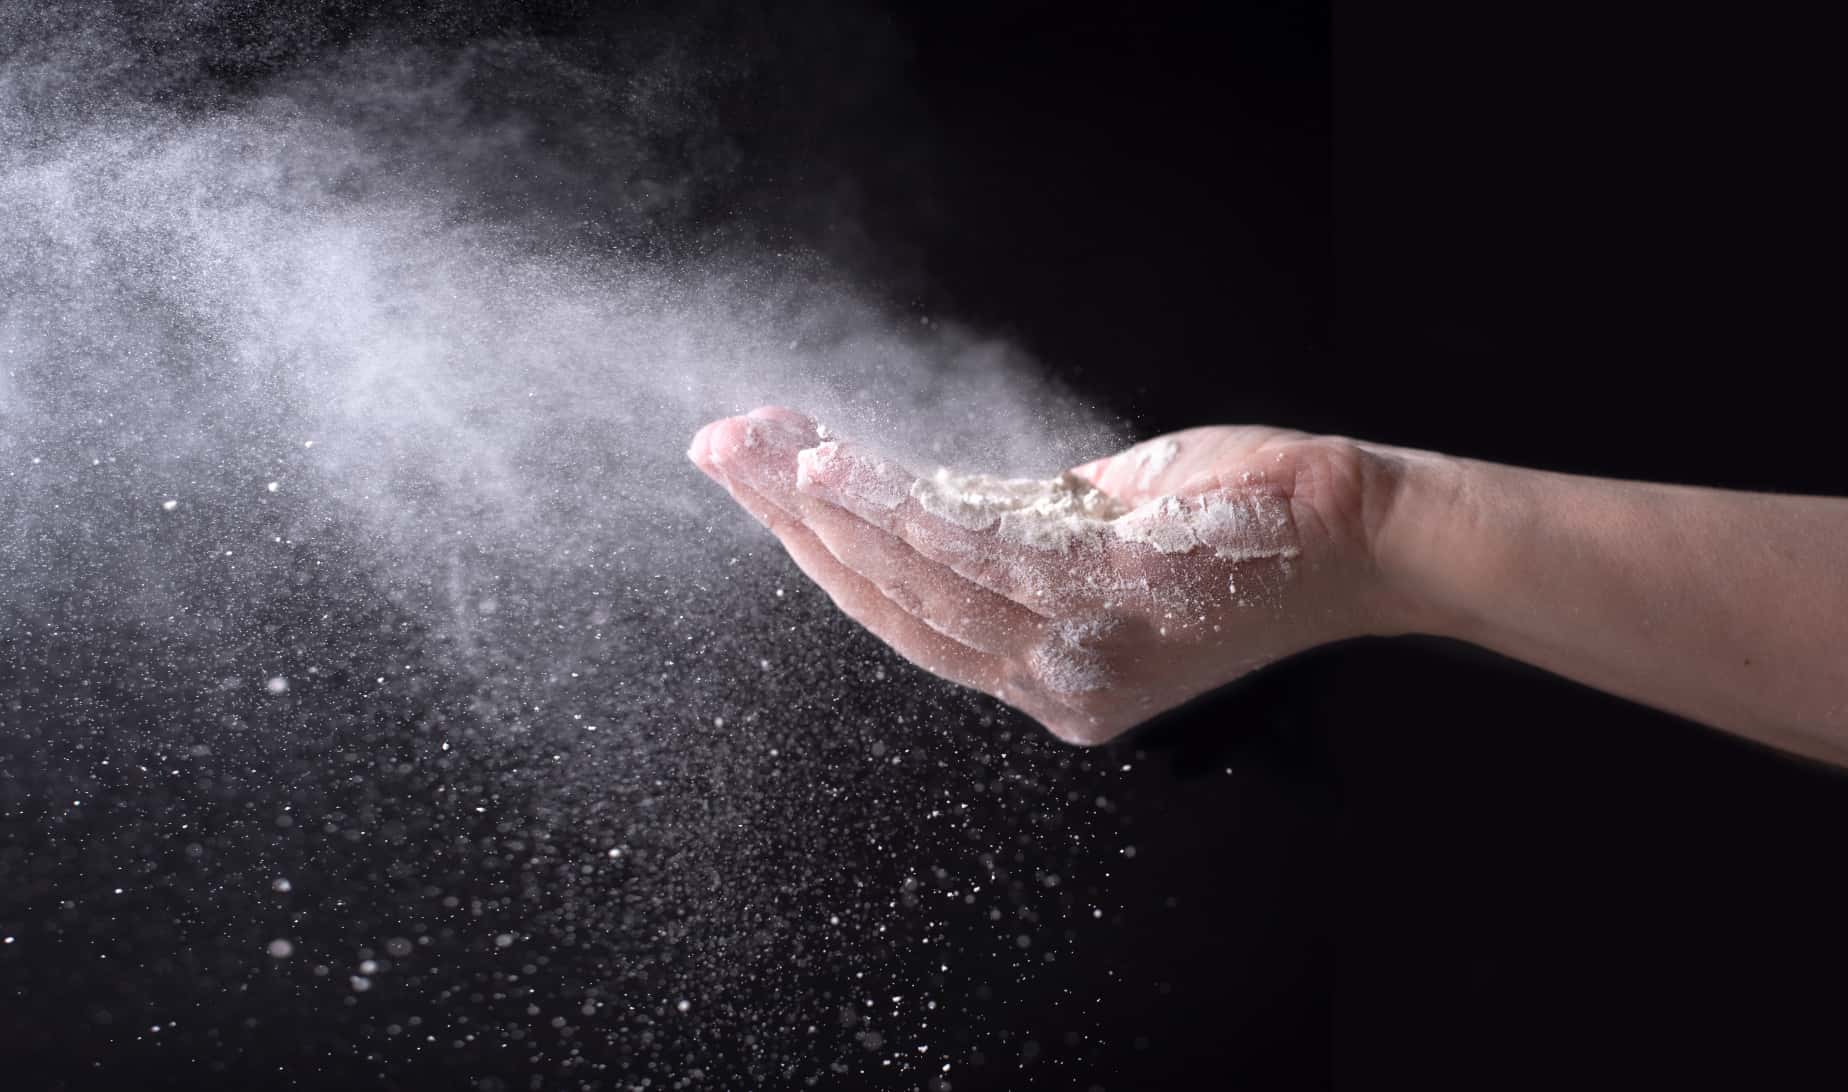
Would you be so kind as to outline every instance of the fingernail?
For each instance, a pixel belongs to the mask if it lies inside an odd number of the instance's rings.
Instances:
[[[718,431],[714,445],[715,465],[729,478],[749,485],[757,492],[772,496],[787,492],[795,488],[796,459],[802,440],[787,426],[774,421],[744,417],[729,419]]]
[[[770,429],[766,423],[746,417],[733,417],[711,425],[712,433],[708,439],[712,461],[723,469],[734,465],[753,461],[758,451],[763,448],[770,437]]]

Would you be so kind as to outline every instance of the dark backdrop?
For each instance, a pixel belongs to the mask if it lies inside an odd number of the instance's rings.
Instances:
[[[898,14],[906,91],[929,139],[906,161],[885,138],[834,143],[869,212],[853,245],[913,265],[921,300],[1015,335],[1076,386],[1152,433],[1210,421],[1264,421],[1578,473],[1796,492],[1848,493],[1833,379],[1848,355],[1826,286],[1843,247],[1842,175],[1827,146],[1842,81],[1791,10],[1723,24],[1675,10],[1416,4],[1329,13],[1316,4],[1217,5],[1189,12],[1026,3]],[[1140,818],[1143,852],[1159,853],[1174,918],[1121,934],[1123,960],[1166,992],[1122,991],[1122,1025],[1163,1027],[1160,1050],[1126,1052],[1099,1082],[1131,1088],[1314,1085],[1442,1087],[1831,1084],[1845,1072],[1829,1043],[1848,1007],[1834,986],[1848,969],[1848,893],[1835,863],[1848,814],[1843,777],[1465,647],[1427,639],[1328,648],[1280,666],[1121,744],[1157,755],[1145,774],[1171,807]],[[1242,774],[1235,794],[1209,776],[1230,765]]]
[[[738,233],[822,252],[898,304],[1012,335],[1084,394],[1150,433],[1213,421],[1262,421],[1578,472],[1790,491],[1848,492],[1826,381],[1845,357],[1824,273],[1843,250],[1829,73],[1785,15],[1703,26],[1687,15],[1420,4],[1330,16],[1318,4],[1248,3],[1152,13],[1143,6],[1016,3],[846,9],[813,4],[708,10],[698,26],[738,41],[756,73],[718,100],[745,168],[696,218],[738,217]],[[1327,648],[1276,667],[1114,745],[1113,759],[1134,760],[1146,902],[1083,967],[1053,967],[1034,989],[1098,994],[1096,1072],[965,1069],[956,1088],[1464,1087],[1831,1083],[1848,961],[1841,841],[1848,817],[1843,778],[1463,647],[1406,639]],[[532,33],[617,62],[643,25],[671,34],[682,14],[552,3],[517,11],[467,7],[428,20],[432,37]],[[226,52],[226,87],[301,60],[251,48]],[[330,38],[384,16],[337,7],[319,14]],[[261,35],[232,19],[216,28],[233,45]]]

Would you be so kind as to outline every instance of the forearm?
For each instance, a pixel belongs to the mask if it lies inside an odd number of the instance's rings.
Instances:
[[[1382,448],[1397,467],[1396,484],[1375,543],[1381,573],[1406,611],[1385,628],[1457,637],[1586,683],[1771,745],[1834,763],[1848,765],[1848,500],[1744,493],[1577,477]]]

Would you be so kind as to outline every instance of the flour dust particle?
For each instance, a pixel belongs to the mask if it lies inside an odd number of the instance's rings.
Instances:
[[[638,34],[626,68],[594,72],[529,37],[451,47],[208,2],[167,9],[0,6],[0,680],[8,830],[26,832],[34,866],[0,852],[6,978],[114,1080],[155,1050],[227,1081],[412,1086],[457,1072],[502,1089],[536,1074],[550,1087],[937,1087],[949,1065],[1014,1051],[992,1039],[1011,991],[1096,936],[1124,819],[1115,767],[1059,744],[997,703],[923,675],[838,615],[758,526],[684,462],[685,440],[701,422],[771,400],[800,405],[911,460],[1042,475],[1116,448],[1123,437],[1048,382],[1020,350],[944,319],[923,323],[851,290],[852,276],[683,216],[740,177],[701,97],[724,93],[740,67]],[[608,214],[587,230],[586,195]]]

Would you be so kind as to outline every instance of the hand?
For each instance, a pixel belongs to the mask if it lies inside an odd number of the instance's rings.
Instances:
[[[1261,665],[1320,643],[1379,630],[1388,615],[1372,560],[1371,541],[1393,481],[1391,461],[1350,441],[1258,427],[1205,427],[1174,433],[1075,468],[1054,484],[937,475],[922,478],[849,441],[826,438],[813,421],[791,410],[767,407],[709,424],[695,436],[688,457],[776,534],[798,565],[843,611],[925,670],[992,695],[1026,713],[1068,742],[1093,745]]]

